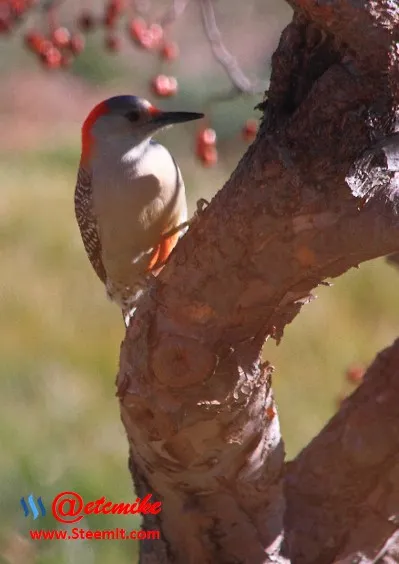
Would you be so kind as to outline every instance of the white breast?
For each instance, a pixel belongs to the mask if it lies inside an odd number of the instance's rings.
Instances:
[[[107,275],[115,282],[130,286],[142,272],[149,260],[149,256],[146,252],[159,243],[162,234],[188,219],[184,185],[179,168],[165,147],[159,144],[148,143],[143,147],[135,148],[121,153],[111,147],[108,151],[98,155],[93,159],[92,176],[93,202],[102,248],[102,258]],[[136,260],[142,256],[144,260]]]

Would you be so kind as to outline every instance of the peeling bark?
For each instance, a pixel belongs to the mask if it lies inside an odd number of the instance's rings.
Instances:
[[[160,528],[162,541],[147,541],[142,545],[141,564],[209,564],[285,562],[314,563],[347,562],[354,553],[363,555],[355,562],[376,562],[369,555],[379,553],[397,525],[377,512],[379,488],[394,482],[394,501],[399,495],[394,448],[398,447],[397,426],[391,398],[380,403],[367,395],[377,377],[371,377],[341,412],[288,470],[285,482],[284,449],[271,387],[271,367],[260,359],[265,338],[282,339],[284,328],[311,298],[311,290],[327,278],[334,277],[365,260],[399,251],[397,135],[399,7],[390,1],[293,0],[294,20],[285,30],[273,59],[273,70],[268,100],[261,104],[264,114],[259,134],[227,182],[183,238],[160,276],[153,280],[128,329],[122,348],[117,384],[122,418],[130,442],[132,475],[139,492],[152,493],[164,502],[161,514],[144,520],[144,528]],[[395,364],[383,372],[395,396]],[[367,416],[374,400],[376,412],[371,426]],[[331,446],[336,446],[337,458],[329,469]],[[331,435],[344,442],[340,447],[330,444]],[[325,464],[317,475],[318,456]],[[385,433],[387,443],[383,448],[379,433]],[[356,519],[363,506],[368,514]],[[379,472],[387,473],[379,484]]]

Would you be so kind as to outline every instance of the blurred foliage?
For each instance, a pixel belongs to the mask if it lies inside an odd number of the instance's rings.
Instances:
[[[98,32],[94,36],[90,35],[87,40],[85,49],[75,60],[72,66],[71,71],[77,76],[94,85],[99,86],[108,84],[117,80],[121,81],[127,69],[123,58],[116,58],[114,54],[106,52],[103,48],[103,41]],[[101,56],[98,55],[101,51]]]

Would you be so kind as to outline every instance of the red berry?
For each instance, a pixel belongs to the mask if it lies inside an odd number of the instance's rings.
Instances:
[[[157,48],[158,45],[160,41],[160,39],[156,32],[154,35],[153,31],[149,28],[142,30],[139,40],[139,42],[140,46],[146,49],[151,50]]]
[[[150,35],[152,44],[151,43],[151,48],[155,48],[159,46],[163,38],[164,32],[162,26],[158,24],[154,23],[149,26],[148,30]]]
[[[85,45],[85,41],[84,36],[78,33],[72,35],[70,41],[69,47],[71,51],[74,55],[77,55],[83,51]]]
[[[116,19],[116,15],[112,13],[106,13],[104,17],[103,24],[103,25],[109,29],[113,29],[115,27]]]
[[[47,39],[43,38],[40,42],[38,46],[38,52],[39,54],[45,56],[48,51],[54,47],[51,41]]]
[[[45,51],[46,52],[41,53],[41,58],[44,64],[47,68],[54,69],[60,67],[62,58],[61,53],[57,48],[52,46]]]
[[[258,128],[258,124],[256,120],[252,119],[248,119],[250,120],[247,120],[242,130],[242,135],[245,140],[249,141],[253,140],[256,136]]]
[[[4,2],[0,2],[0,33],[7,33],[11,30],[13,21],[12,20],[12,16],[9,5],[8,4]]]
[[[78,18],[78,25],[81,30],[87,32],[87,31],[91,31],[95,26],[95,20],[93,15],[88,11],[83,11]]]
[[[196,151],[198,156],[205,166],[212,166],[217,162],[218,158],[218,154],[215,146],[217,137],[214,129],[210,128],[204,128],[199,131],[197,138],[197,144]]]
[[[176,78],[171,76],[162,75],[158,75],[153,79],[152,84],[152,89],[155,94],[162,97],[172,96],[176,94],[178,85]]]
[[[215,130],[211,128],[207,128],[200,130],[200,131],[198,135],[198,142],[199,144],[208,145],[215,145],[217,137],[216,134]]]
[[[53,31],[52,36],[52,40],[55,46],[59,48],[65,48],[69,46],[71,35],[70,31],[67,28],[63,27],[58,27]]]
[[[179,48],[176,42],[165,42],[162,46],[160,50],[160,55],[162,59],[170,61],[176,59],[179,55]]]
[[[145,21],[141,18],[135,18],[130,21],[128,29],[130,36],[135,43],[140,46],[146,49],[153,49],[157,48],[160,44],[162,40],[163,36],[163,28],[158,24],[151,24],[148,28]]]
[[[208,167],[212,166],[216,164],[218,160],[218,153],[216,147],[212,145],[203,145],[202,149],[198,155],[203,164]]]
[[[148,30],[150,29],[146,29],[141,32],[141,35],[139,39],[139,45],[145,49],[149,50],[153,48],[153,38],[151,32]]]
[[[8,19],[0,16],[0,34],[4,34],[8,33],[11,29],[11,21]]]
[[[147,24],[145,22],[142,18],[135,18],[132,20],[130,20],[128,27],[128,32],[131,38],[136,44],[141,46],[142,42],[142,38],[147,28]]]
[[[106,49],[110,51],[115,52],[119,51],[121,47],[121,42],[119,37],[112,35],[108,35],[105,39],[105,45]]]
[[[143,33],[146,29],[147,27],[145,21],[141,18],[134,18],[129,22],[128,27],[128,31],[132,40],[139,44],[141,44],[141,38]]]
[[[123,11],[125,6],[122,0],[111,0],[107,5],[105,11],[104,21],[104,25],[109,28],[114,28],[117,19]]]
[[[172,96],[176,94],[178,89],[178,83],[176,78],[172,76],[169,76],[169,96]]]
[[[17,18],[23,15],[23,14],[26,10],[26,4],[24,0],[11,0],[11,2],[10,2],[13,15]]]
[[[26,47],[32,50],[32,51],[37,52],[40,50],[40,46],[43,40],[45,40],[44,36],[39,33],[35,31],[31,30],[32,31],[27,31],[24,36],[24,39]]]
[[[107,9],[109,12],[112,12],[118,15],[122,13],[123,12],[125,8],[125,4],[124,0],[110,0],[108,4]]]
[[[346,377],[347,381],[353,384],[359,384],[363,379],[365,371],[364,368],[358,365],[354,365],[350,367],[349,367],[346,373]]]

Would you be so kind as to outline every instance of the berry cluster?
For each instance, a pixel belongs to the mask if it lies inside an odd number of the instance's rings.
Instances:
[[[128,18],[126,7],[123,0],[108,0],[105,4],[103,13],[100,17],[96,17],[88,10],[84,10],[77,16],[74,30],[56,24],[57,4],[49,4],[46,14],[48,22],[46,32],[41,29],[33,28],[24,33],[24,41],[27,48],[33,52],[47,69],[55,69],[70,66],[76,56],[83,51],[85,44],[84,34],[102,26],[105,30],[104,47],[111,52],[118,52],[122,47],[121,36],[117,29],[123,16],[128,20],[126,31],[128,36],[135,45],[148,50],[157,51],[161,60],[170,61],[177,58],[179,53],[177,44],[164,38],[164,30],[160,24],[154,23],[148,25],[141,17]],[[0,35],[12,32],[24,19],[33,8],[38,7],[38,0],[0,0]],[[160,80],[154,79],[154,92],[160,96],[170,96],[177,92],[177,81],[172,77],[165,78],[162,74]]]
[[[158,96],[163,97],[167,97],[175,95],[177,92],[178,83],[175,77],[161,74],[153,78],[151,85],[153,93]]]
[[[197,156],[204,166],[210,167],[216,164],[218,160],[218,152],[216,147],[217,137],[215,130],[211,128],[201,128],[197,134],[196,145],[196,152]],[[242,136],[244,140],[251,141],[256,137],[258,126],[256,120],[251,119],[247,120],[242,129]]]
[[[0,0],[0,34],[6,34],[12,32],[22,20],[25,14],[36,4],[36,0]]]
[[[217,163],[218,157],[218,153],[216,147],[216,142],[217,138],[215,130],[210,128],[203,128],[198,132],[197,137],[197,143],[196,152],[198,157],[202,163],[206,166],[212,166]]]
[[[47,21],[46,31],[34,27],[26,31],[23,36],[25,45],[38,59],[44,67],[51,70],[69,67],[77,56],[84,50],[86,34],[97,28],[105,29],[104,48],[110,52],[119,52],[122,46],[121,34],[120,30],[124,28],[128,38],[137,48],[153,52],[164,63],[178,59],[179,49],[177,43],[166,38],[165,30],[160,23],[148,23],[141,17],[131,14],[131,8],[124,3],[128,0],[106,0],[102,14],[96,16],[87,9],[81,11],[76,17],[75,24],[69,28],[59,25],[57,19],[58,3],[54,0],[48,3],[45,13]],[[28,12],[39,6],[39,0],[0,0],[0,34],[9,33],[23,21]],[[216,146],[216,132],[210,128],[203,128],[197,133],[196,146],[196,154],[204,166],[212,166],[218,162],[218,152]],[[150,87],[153,94],[159,97],[172,97],[178,92],[178,83],[175,77],[167,74],[158,74],[151,80]],[[242,138],[248,142],[255,138],[258,126],[256,120],[248,120],[242,130]]]
[[[56,69],[61,67],[65,68],[71,65],[75,56],[79,54],[84,49],[85,41],[83,35],[79,33],[71,33],[66,27],[56,27],[50,34],[46,35],[34,30],[27,31],[24,36],[26,46],[35,54],[36,54],[45,67],[49,69]]]

